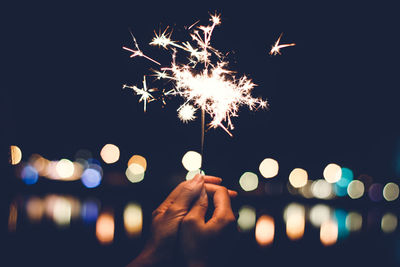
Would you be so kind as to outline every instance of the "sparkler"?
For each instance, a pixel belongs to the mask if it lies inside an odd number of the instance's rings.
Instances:
[[[155,99],[150,93],[158,90],[156,88],[148,89],[147,86],[146,80],[146,76],[144,76],[143,81],[143,88],[139,88],[135,86],[123,85],[123,89],[125,88],[129,88],[133,90],[136,94],[141,96],[139,100],[139,103],[143,101],[144,105],[144,112],[146,112],[146,106],[148,102],[151,102],[155,100]]]
[[[247,76],[236,77],[235,72],[228,69],[228,63],[224,58],[223,54],[211,46],[211,38],[215,27],[221,23],[220,16],[215,14],[210,17],[211,25],[205,26],[197,26],[198,20],[187,29],[191,31],[190,36],[193,42],[179,42],[171,40],[172,33],[168,27],[163,31],[156,33],[149,45],[158,46],[172,51],[172,60],[169,66],[154,71],[154,76],[158,79],[167,79],[173,82],[174,88],[166,93],[162,90],[162,95],[176,95],[184,98],[184,103],[177,109],[179,119],[184,122],[188,122],[195,119],[195,113],[197,109],[201,109],[202,129],[201,150],[203,155],[205,112],[211,117],[209,128],[220,128],[224,130],[232,137],[231,131],[234,127],[231,118],[238,116],[238,111],[240,106],[246,106],[251,110],[267,107],[267,102],[259,98],[255,98],[250,94],[256,85]],[[139,101],[143,101],[146,109],[146,100],[151,101],[155,99],[147,89],[144,78],[142,90],[134,86],[123,86],[134,89],[138,95],[142,95]],[[144,55],[138,46],[135,38],[133,37],[136,49],[123,48],[133,53],[130,57],[141,56],[146,58],[157,64],[162,65],[160,63]],[[187,64],[177,63],[177,53],[181,50],[189,54]],[[280,37],[275,45],[279,46]],[[161,98],[160,97],[165,105],[165,98]],[[277,51],[282,48],[282,44]]]
[[[278,39],[274,45],[272,47],[269,53],[271,55],[277,55],[277,54],[281,55],[280,49],[283,48],[291,46],[295,46],[295,43],[287,44],[279,44],[282,36],[284,34],[282,33],[281,33]]]

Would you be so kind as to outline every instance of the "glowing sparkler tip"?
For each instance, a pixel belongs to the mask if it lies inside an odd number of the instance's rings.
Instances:
[[[279,44],[282,36],[284,34],[282,33],[281,33],[278,39],[272,47],[269,53],[271,55],[277,55],[277,54],[281,55],[280,49],[283,48],[291,46],[295,46],[296,45],[295,43],[285,44]]]
[[[181,106],[180,106],[178,110],[178,116],[181,121],[185,123],[189,123],[187,122],[192,121],[196,118],[195,113],[197,109],[191,105],[189,104],[185,104]]]

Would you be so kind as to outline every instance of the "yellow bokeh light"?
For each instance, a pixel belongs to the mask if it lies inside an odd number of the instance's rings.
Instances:
[[[308,176],[307,171],[303,170],[305,169],[298,168],[294,168],[296,169],[293,169],[289,176],[289,181],[291,185],[295,188],[299,188],[304,186],[307,184]]]
[[[271,178],[275,177],[278,173],[279,169],[279,165],[277,161],[271,158],[266,158],[261,162],[259,166],[259,170],[261,174],[264,178]]]
[[[331,218],[331,210],[328,205],[322,204],[317,204],[312,207],[309,213],[309,219],[311,223],[314,227],[319,227],[325,222],[330,220]]]
[[[59,226],[63,226],[62,227],[70,225],[72,209],[71,203],[65,198],[63,197],[57,197],[55,200],[52,214],[54,222]]]
[[[296,214],[288,217],[286,224],[286,232],[289,239],[294,240],[298,240],[302,238],[304,234],[305,228],[305,215]]]
[[[43,200],[37,197],[32,197],[28,199],[28,200],[25,207],[28,218],[31,223],[36,223],[40,222],[43,216],[44,212],[44,208],[45,208]]]
[[[389,201],[393,201],[397,199],[399,196],[399,186],[396,184],[392,182],[386,184],[383,190],[383,195],[385,199],[385,200]]]
[[[145,173],[143,168],[142,165],[141,165],[134,163],[130,165],[129,166],[126,170],[125,175],[126,173],[126,176],[130,182],[135,183],[141,182],[144,178]]]
[[[313,182],[311,186],[311,191],[315,198],[324,199],[331,199],[334,195],[332,184],[328,183],[326,180],[322,179],[318,179]]]
[[[10,148],[10,153],[11,159],[10,157],[10,162],[12,165],[16,165],[19,164],[22,159],[22,153],[21,149],[17,146],[15,145],[11,145]]]
[[[130,237],[140,236],[142,232],[143,219],[142,210],[141,206],[139,204],[135,203],[130,203],[125,207],[123,215],[124,221],[124,226],[127,233]]]
[[[244,232],[252,230],[255,226],[256,220],[256,212],[254,208],[246,205],[241,207],[238,213],[239,213],[239,218],[238,216],[237,222],[239,229]]]
[[[335,244],[337,240],[338,236],[338,227],[337,223],[331,220],[325,221],[327,222],[322,223],[320,231],[320,237],[321,243],[325,246],[329,246]]]
[[[128,163],[128,167],[133,164],[140,165],[136,167],[135,166],[136,170],[131,170],[134,171],[134,174],[137,174],[145,172],[147,169],[147,162],[145,158],[143,156],[139,155],[134,155],[129,159]],[[139,169],[139,166],[141,167],[141,169]]]
[[[361,198],[363,196],[365,188],[364,189],[364,184],[362,181],[356,180],[354,180],[350,182],[347,188],[347,192],[350,198],[355,199]]]
[[[45,176],[46,172],[46,169],[49,163],[49,161],[43,157],[37,154],[34,154],[30,156],[29,163],[31,166],[35,168],[40,176]]]
[[[187,171],[194,171],[201,168],[202,160],[202,155],[197,152],[193,151],[190,151],[186,152],[182,159],[182,163],[184,167]]]
[[[384,233],[391,233],[395,231],[397,227],[398,223],[398,219],[396,215],[392,213],[387,213],[382,217],[381,224],[381,228]]]
[[[118,161],[120,156],[120,151],[118,147],[116,145],[112,144],[106,144],[101,150],[100,155],[104,162],[108,164],[110,164],[114,163]]]
[[[275,224],[274,219],[270,216],[266,215],[262,215],[257,221],[256,225],[255,234],[256,239],[257,243],[261,246],[266,246],[272,244],[274,239],[275,231]]]
[[[244,191],[251,191],[255,190],[258,186],[258,176],[255,174],[251,172],[246,172],[240,177],[239,182],[239,183],[241,187]]]
[[[205,174],[204,171],[203,171],[199,169],[198,170],[190,171],[188,171],[186,176],[186,180],[190,180],[193,179],[196,174],[200,174],[204,175]]]
[[[299,190],[302,196],[308,199],[310,199],[314,197],[314,196],[311,190],[312,183],[315,181],[312,180],[308,180],[305,186],[301,187]]]
[[[346,217],[346,222],[345,222],[347,230],[348,230],[352,232],[360,231],[362,227],[362,215],[356,212],[350,212]]]
[[[338,165],[333,163],[329,163],[325,168],[323,172],[323,175],[326,181],[330,183],[335,183],[339,181],[342,175],[342,168]]]
[[[104,212],[97,217],[96,228],[96,236],[98,240],[101,244],[108,244],[112,243],[114,238],[115,224],[113,215],[110,213]]]
[[[58,175],[61,179],[63,179],[71,177],[74,173],[75,166],[74,165],[70,160],[66,159],[62,159],[56,163],[56,171]]]
[[[17,206],[15,202],[12,202],[10,205],[9,209],[8,226],[8,231],[10,232],[14,232],[16,231],[17,223],[18,214],[18,210]]]

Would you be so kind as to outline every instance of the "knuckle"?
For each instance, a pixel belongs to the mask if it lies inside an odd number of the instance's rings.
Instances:
[[[195,217],[191,216],[187,216],[183,219],[182,224],[185,226],[193,226],[197,225],[197,219]]]
[[[156,217],[157,215],[161,213],[162,212],[158,209],[157,209],[153,211],[152,214],[152,218]]]

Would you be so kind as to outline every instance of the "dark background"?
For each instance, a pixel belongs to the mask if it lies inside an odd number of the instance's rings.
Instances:
[[[400,136],[397,74],[398,70],[398,15],[393,2],[379,1],[263,1],[222,2],[212,1],[173,2],[125,1],[104,3],[92,2],[48,2],[16,1],[1,4],[1,133],[6,143],[21,146],[25,160],[34,152],[51,159],[72,158],[78,149],[87,148],[97,155],[104,144],[113,143],[121,148],[121,161],[107,169],[124,172],[125,163],[133,153],[145,156],[148,162],[148,170],[143,184],[115,188],[105,184],[94,190],[87,190],[78,183],[60,184],[40,180],[37,185],[28,188],[8,174],[2,187],[7,188],[9,199],[34,194],[39,195],[54,191],[76,195],[81,198],[92,194],[117,209],[131,198],[140,201],[147,215],[186,174],[179,160],[187,150],[200,150],[200,119],[185,125],[176,117],[176,109],[181,103],[179,99],[170,100],[163,109],[159,102],[150,103],[144,115],[142,105],[131,91],[122,89],[122,84],[141,84],[143,76],[156,66],[142,58],[131,59],[122,46],[134,47],[128,30],[133,32],[143,52],[167,65],[171,53],[148,45],[155,31],[172,25],[176,39],[188,38],[184,27],[200,19],[201,26],[207,24],[210,12],[221,13],[222,24],[214,30],[212,45],[224,53],[230,52],[230,68],[251,78],[257,85],[252,94],[269,100],[270,110],[252,112],[243,107],[234,122],[233,139],[220,129],[207,131],[205,139],[204,169],[207,173],[223,177],[225,185],[240,191],[238,180],[243,171],[258,171],[258,164],[266,157],[276,158],[280,165],[279,181],[286,183],[289,172],[296,167],[306,168],[311,179],[321,178],[324,167],[331,162],[351,168],[356,175],[368,174],[378,182],[396,181],[400,174],[396,169]],[[92,235],[87,240],[88,230],[80,229],[59,232],[44,226],[34,231],[23,225],[22,231],[8,237],[10,257],[20,266],[28,261],[35,265],[55,265],[64,254],[55,252],[54,246],[69,247],[68,263],[79,265],[81,260],[89,266],[102,265],[122,266],[135,255],[143,242],[122,239],[110,247],[99,246]],[[298,244],[282,241],[268,251],[259,250],[254,242],[245,250],[254,265],[270,261],[276,264],[290,264],[285,253],[299,253],[299,263],[317,266],[319,261],[308,261],[307,253],[341,261],[349,250],[355,251],[364,265],[373,262],[364,255],[374,255],[377,263],[395,264],[395,237],[389,240],[365,231],[359,238],[333,248],[323,248],[317,239],[305,238]],[[269,209],[276,214],[292,197],[287,194],[272,200],[263,197],[239,196],[238,203],[252,202],[261,209]],[[269,49],[283,31],[282,43],[296,42],[296,46],[282,49],[282,56],[269,56]],[[27,258],[22,257],[31,243],[37,245]],[[331,205],[347,206],[354,202],[347,199]],[[372,205],[366,199],[356,205],[365,209]]]

